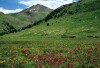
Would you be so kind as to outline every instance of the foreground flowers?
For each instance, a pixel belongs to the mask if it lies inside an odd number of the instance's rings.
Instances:
[[[18,50],[15,49],[14,51],[14,49],[12,50],[11,51],[9,47],[8,52],[4,53],[2,51],[2,55],[6,58],[4,60],[2,60],[4,59],[0,60],[0,67],[3,68],[1,67],[14,68],[33,68],[31,67],[36,68],[83,68],[81,67],[86,68],[91,68],[89,67],[95,68],[99,68],[100,66],[100,60],[99,45],[98,47],[88,46],[90,47],[85,47],[83,48],[78,46],[78,47],[65,48],[61,47],[60,49],[56,49],[44,48],[45,49],[36,48],[36,50],[30,47],[22,47]]]

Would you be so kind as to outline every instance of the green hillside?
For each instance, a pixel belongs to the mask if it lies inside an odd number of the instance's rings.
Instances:
[[[38,5],[33,5],[33,6],[22,11],[18,13],[10,14],[12,16],[21,20],[22,21],[30,22],[33,23],[37,21],[41,20],[49,14],[49,13],[53,10],[42,5],[36,4]]]
[[[10,38],[12,40],[13,38],[17,38],[14,40],[28,40],[45,39],[58,39],[75,38],[100,38],[100,8],[100,4],[99,0],[83,0],[79,1],[79,2],[67,5],[64,5],[53,11],[44,19],[43,18],[42,22],[39,22],[40,24],[29,29],[24,30],[20,32],[14,33],[1,37],[2,41],[4,38],[4,40],[8,38]]]
[[[0,35],[6,34],[17,31],[18,30],[22,28],[23,27],[27,26],[29,23],[28,22],[24,22],[23,20],[23,22],[11,16],[7,15],[6,15],[1,12],[0,15]]]

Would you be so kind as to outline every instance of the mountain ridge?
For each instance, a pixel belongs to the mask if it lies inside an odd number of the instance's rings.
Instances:
[[[37,5],[34,5],[26,9],[25,9],[18,13],[12,14],[10,14],[10,15],[23,21],[27,21],[28,22],[33,23],[37,21],[41,20],[49,14],[49,13],[53,10],[49,8],[39,4],[35,4]]]

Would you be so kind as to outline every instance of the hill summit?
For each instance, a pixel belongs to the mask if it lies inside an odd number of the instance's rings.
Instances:
[[[25,21],[28,22],[33,23],[37,21],[41,20],[49,14],[49,13],[53,10],[49,8],[39,4],[35,4],[37,5],[33,5],[33,6],[22,11],[18,13],[12,14],[10,15],[12,16],[21,20],[21,21]]]
[[[34,5],[33,6],[29,8],[24,10],[21,12],[19,13],[24,13],[28,15],[32,14],[32,13],[45,12],[50,13],[48,12],[50,9],[42,5],[38,4]]]

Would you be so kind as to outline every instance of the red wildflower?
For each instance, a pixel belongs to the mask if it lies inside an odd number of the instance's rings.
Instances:
[[[77,57],[75,55],[73,58],[74,61],[77,61]]]
[[[38,63],[39,61],[38,57],[37,59],[36,57],[35,62]]]
[[[94,48],[90,47],[86,49],[87,52],[91,52],[93,49]]]
[[[89,63],[93,63],[93,60],[91,59],[87,61],[91,62]]]
[[[14,68],[14,62],[12,60],[10,63],[10,68]]]
[[[98,65],[96,60],[93,60],[94,67],[97,67]]]
[[[81,50],[81,48],[79,47],[76,48],[79,50]]]
[[[51,56],[54,56],[56,53],[55,49],[54,51],[51,51]]]
[[[42,68],[42,64],[39,64],[39,68]]]
[[[50,63],[50,65],[51,67],[55,65],[55,63],[53,59],[52,59]]]
[[[66,62],[65,68],[74,68],[74,64],[70,62]]]
[[[19,64],[22,65],[26,64],[26,62],[22,61],[20,61]]]
[[[33,59],[34,57],[34,55],[32,54],[30,54],[26,56],[28,59]]]
[[[98,61],[94,60],[93,59],[93,63],[96,63]]]
[[[29,49],[27,48],[22,48],[21,52],[25,54],[28,53],[29,53]]]
[[[57,57],[55,58],[54,59],[55,62],[59,61],[59,57]]]
[[[51,59],[50,57],[48,58],[47,59],[46,57],[45,62],[50,63]]]
[[[39,56],[38,57],[39,61],[43,60],[43,56],[41,55]]]
[[[64,58],[62,55],[59,55],[59,59],[61,62]]]
[[[69,52],[71,55],[74,54],[73,49],[72,50],[70,47]]]
[[[55,63],[56,66],[60,66],[61,64],[62,63],[58,61],[56,62]]]
[[[91,62],[92,62],[92,57],[89,53],[87,56],[88,61]]]
[[[50,55],[51,54],[47,53],[42,56],[46,57],[50,57]]]
[[[14,62],[12,61],[9,63],[12,65],[14,65]]]

